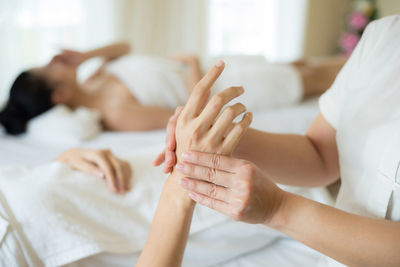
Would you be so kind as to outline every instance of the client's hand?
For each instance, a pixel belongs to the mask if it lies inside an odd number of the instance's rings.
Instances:
[[[82,171],[100,178],[105,179],[111,191],[118,193],[124,193],[130,190],[130,183],[132,171],[129,163],[114,156],[110,150],[101,150],[85,149],[73,148],[75,149],[70,149],[61,154],[56,160],[70,165],[74,169]]]
[[[240,122],[234,124],[233,120],[238,116],[246,111],[246,107],[242,103],[237,103],[231,106],[226,107],[220,114],[222,108],[233,99],[243,94],[244,90],[242,87],[231,87],[213,96],[207,104],[207,101],[211,87],[223,71],[223,62],[219,61],[203,78],[194,88],[184,108],[175,112],[179,115],[176,122],[175,134],[176,140],[176,154],[179,163],[181,153],[191,150],[195,150],[226,155],[230,155],[242,136],[248,128],[252,119],[251,113],[246,113],[243,117]]]
[[[203,110],[204,105],[209,97],[210,89],[223,70],[222,64],[220,67],[214,66],[196,86],[191,95],[185,108],[179,107],[175,110],[175,114],[170,119],[167,126],[166,147],[157,157],[153,162],[153,166],[158,166],[165,162],[163,170],[166,174],[172,171],[181,152],[176,146],[178,138],[176,128],[184,122],[191,125],[188,129],[188,135],[186,139],[182,137],[182,142],[202,137],[205,139],[201,143],[191,144],[198,147],[191,149],[206,152],[214,152],[219,154],[230,155],[233,151],[245,130],[247,130],[252,118],[249,113],[245,115],[240,123],[233,123],[232,120],[245,111],[245,107],[239,103],[227,108],[218,119],[219,122],[215,123],[216,118],[223,106],[243,93],[243,87],[232,87],[214,96]],[[221,147],[216,147],[217,142]],[[206,148],[206,145],[213,148]],[[224,144],[220,143],[223,139]],[[189,123],[188,119],[192,120]],[[202,136],[203,134],[208,136]]]
[[[221,60],[212,68],[194,88],[184,108],[179,108],[175,114],[176,119],[171,119],[170,124],[176,124],[176,127],[169,128],[169,130],[174,129],[174,133],[169,133],[174,136],[172,146],[176,147],[177,162],[179,162],[182,153],[190,150],[194,150],[225,155],[230,155],[233,151],[242,136],[248,128],[252,119],[251,113],[246,113],[239,123],[232,122],[235,118],[246,111],[245,105],[238,103],[224,109],[222,113],[218,116],[222,108],[233,99],[241,95],[244,91],[242,87],[231,87],[212,97],[210,101],[207,103],[211,87],[223,71],[224,65]],[[183,177],[181,173],[173,171],[171,179],[176,181],[167,184],[175,184]],[[187,192],[182,192],[183,197],[187,196]]]

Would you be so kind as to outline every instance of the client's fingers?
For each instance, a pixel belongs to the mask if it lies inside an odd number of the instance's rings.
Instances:
[[[226,203],[226,202],[209,197],[208,196],[193,192],[191,192],[190,194],[189,192],[189,197],[193,199],[196,202],[200,204],[215,210],[224,214],[228,216],[232,216],[231,208],[230,204]]]
[[[222,72],[225,64],[222,60],[218,60],[217,62],[208,72],[197,84],[193,89],[185,106],[182,112],[182,116],[186,119],[192,118],[196,116],[201,112],[201,108],[204,104],[205,99],[207,99],[209,95],[209,91],[212,86],[218,78]]]
[[[71,167],[80,171],[90,174],[99,178],[104,178],[104,175],[100,169],[91,163],[83,159],[82,159],[75,162],[71,163]]]
[[[175,151],[166,151],[166,156],[167,160],[165,161],[164,172],[164,173],[168,173],[172,172],[174,165],[175,167],[176,161],[176,156]]]
[[[132,169],[129,163],[125,161],[123,161],[123,168],[125,180],[126,189],[129,190],[130,190],[132,185],[131,184],[132,173]]]
[[[108,151],[102,151],[104,152],[94,154],[88,159],[98,165],[99,167],[105,175],[107,183],[110,188],[113,192],[117,192],[118,190],[118,182],[112,165],[107,156],[110,152]]]
[[[152,164],[154,165],[152,166],[157,166],[161,165],[164,161],[165,160],[165,156],[166,150],[165,149],[155,158],[157,159],[154,159]]]
[[[223,107],[232,100],[237,97],[241,95],[244,91],[243,87],[231,87],[226,89],[218,94],[213,96],[199,116],[200,120],[201,120],[202,130],[207,131],[213,123]]]
[[[229,195],[230,189],[229,189],[225,187],[219,186],[213,183],[205,182],[193,179],[187,178],[183,178],[180,182],[181,185],[184,189],[207,196],[214,199],[223,201],[228,202],[230,199]]]
[[[121,162],[112,155],[111,155],[109,159],[112,165],[113,165],[113,169],[115,170],[116,178],[118,182],[118,192],[121,193],[125,193],[126,188],[125,181],[124,173],[122,167]]]
[[[223,146],[223,150],[232,153],[235,148],[238,144],[242,137],[245,133],[249,127],[252,121],[252,113],[250,112],[245,114],[240,122],[236,124],[235,125],[232,129],[227,135],[224,141]]]
[[[174,114],[170,119],[167,126],[166,143],[167,150],[168,150],[172,151],[175,150],[176,144],[175,135],[175,131],[178,118],[183,109],[183,107],[182,106],[178,106],[176,109]]]
[[[231,126],[234,119],[241,114],[246,111],[246,107],[242,104],[241,103],[237,103],[232,106],[226,107],[215,123],[212,127],[209,134],[212,138],[213,141],[214,139],[217,143],[218,142],[223,138],[226,131]]]

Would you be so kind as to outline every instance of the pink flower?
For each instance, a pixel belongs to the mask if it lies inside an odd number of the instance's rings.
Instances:
[[[360,39],[360,36],[357,34],[349,32],[348,32],[344,34],[343,35],[340,41],[340,45],[342,49],[342,50],[346,55],[350,55],[356,46]]]
[[[369,22],[367,17],[366,17],[364,13],[360,12],[353,12],[349,17],[349,26],[353,29],[359,31],[364,29],[368,23]]]

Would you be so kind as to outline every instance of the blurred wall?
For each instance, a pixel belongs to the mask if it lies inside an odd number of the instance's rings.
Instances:
[[[400,1],[398,0],[377,0],[377,4],[379,9],[379,13],[380,17],[382,17],[396,14],[400,14]]]
[[[345,17],[351,10],[351,1],[347,0],[308,0],[308,5],[305,31],[304,48],[303,53],[304,57],[313,57],[324,56],[334,54],[337,50],[337,43],[341,34],[345,28]]]
[[[337,44],[341,34],[345,30],[346,16],[351,11],[352,5],[352,1],[348,0],[308,0],[307,17],[303,50],[304,57],[312,57],[325,56],[335,54],[337,48]],[[379,17],[383,17],[395,14],[400,14],[400,0],[377,0],[377,2],[379,13]]]

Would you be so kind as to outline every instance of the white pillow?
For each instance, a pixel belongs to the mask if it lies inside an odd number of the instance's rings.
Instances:
[[[27,128],[27,137],[37,139],[43,141],[58,144],[76,145],[85,140],[91,139],[97,136],[102,131],[101,122],[100,123],[101,117],[98,111],[82,107],[75,110],[72,110],[67,107],[62,105],[58,105],[30,121]]]

